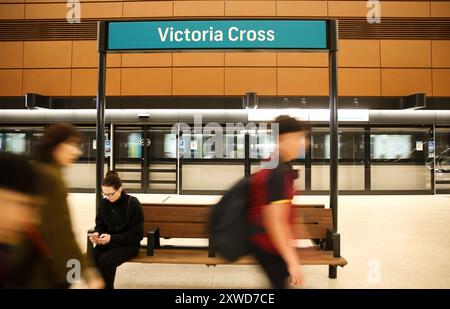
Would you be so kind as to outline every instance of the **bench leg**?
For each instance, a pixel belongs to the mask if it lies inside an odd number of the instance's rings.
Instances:
[[[159,248],[160,244],[159,243],[159,229],[155,229],[157,230],[148,231],[147,234],[147,256],[153,256],[154,254],[154,250],[155,248]]]
[[[336,279],[337,277],[337,266],[335,265],[329,265],[329,278],[332,279]]]
[[[209,238],[208,243],[208,257],[215,257],[215,250],[214,243],[211,238]]]

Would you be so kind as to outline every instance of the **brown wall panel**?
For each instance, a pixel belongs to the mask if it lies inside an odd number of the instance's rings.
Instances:
[[[224,95],[224,68],[173,68],[173,95]]]
[[[341,67],[380,67],[380,44],[378,40],[339,40],[338,65]]]
[[[225,95],[242,95],[248,92],[256,92],[261,95],[275,95],[277,91],[276,86],[277,81],[276,78],[276,68],[225,68]]]
[[[23,42],[0,42],[0,68],[22,68],[23,60]]]
[[[0,19],[24,19],[24,11],[25,5],[23,4],[0,4]]]
[[[122,56],[122,67],[165,67],[172,66],[172,53],[123,53]]]
[[[71,74],[71,69],[24,69],[23,72],[23,93],[37,93],[42,95],[51,96],[69,96],[71,83],[70,84]]]
[[[160,68],[124,68],[122,71],[121,94],[124,95],[171,95],[171,87],[172,69]]]
[[[436,96],[450,96],[450,69],[434,69],[433,72],[433,95]]]
[[[450,68],[450,41],[446,41],[442,40],[444,41],[432,41],[432,66],[435,67]]]
[[[450,17],[450,2],[448,1],[436,1],[431,2],[431,17]]]
[[[37,41],[35,42],[24,42],[24,68],[71,68],[72,48],[72,41]]]
[[[22,69],[11,69],[1,70],[0,68],[0,96],[22,96]]]
[[[276,16],[276,1],[225,1],[225,16]]]
[[[414,40],[381,40],[381,65],[384,67],[431,67],[431,41]]]
[[[428,96],[432,96],[431,71],[430,69],[382,69],[382,96],[403,96],[423,92]]]
[[[66,3],[57,3],[53,4],[27,4],[25,10],[25,18],[28,19],[65,19],[67,15],[68,9],[66,7]],[[81,11],[81,18],[83,18],[83,14]]]
[[[123,17],[159,17],[172,16],[173,6],[172,1],[151,1],[147,2],[123,2]]]
[[[277,15],[280,16],[327,16],[327,1],[277,1]]]
[[[380,69],[368,69],[346,68],[340,68],[338,74],[338,91],[339,95],[348,96],[381,96],[381,88]]]
[[[278,68],[278,95],[328,95],[328,68]]]
[[[71,88],[71,96],[95,96],[97,91],[97,74],[98,74],[96,69],[72,69]]]
[[[224,1],[174,1],[174,16],[224,16]]]
[[[277,57],[276,59],[276,53],[247,53],[249,52],[236,53],[225,53],[225,65],[228,66],[276,66]]]
[[[200,67],[205,66],[224,66],[224,53],[212,52],[214,53],[202,52],[192,52],[187,53],[173,53],[173,67],[184,66]]]
[[[277,62],[278,66],[292,66],[321,67],[328,67],[328,53],[320,53],[298,52],[281,52],[277,54]]]

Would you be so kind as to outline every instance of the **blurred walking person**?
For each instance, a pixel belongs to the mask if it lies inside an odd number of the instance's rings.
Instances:
[[[56,124],[48,127],[39,142],[39,161],[34,164],[36,174],[39,179],[38,192],[45,200],[41,207],[41,214],[42,222],[39,228],[48,246],[51,262],[46,285],[51,288],[68,288],[71,284],[68,274],[70,265],[80,265],[81,269],[73,269],[75,274],[79,273],[85,280],[89,288],[102,288],[104,283],[95,267],[81,252],[72,229],[72,224],[67,201],[67,190],[63,178],[62,169],[71,165],[82,153],[80,147],[82,136],[76,128],[67,124]]]

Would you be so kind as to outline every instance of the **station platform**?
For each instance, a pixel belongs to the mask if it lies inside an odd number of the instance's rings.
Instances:
[[[319,266],[303,266],[305,281],[303,288],[448,288],[450,284],[450,235],[450,195],[365,195],[339,196],[339,213],[338,232],[342,235],[341,253],[348,261],[348,265],[338,269],[338,279],[327,279],[328,268]],[[126,263],[118,268],[115,288],[269,288],[269,283],[258,266],[236,265],[224,265],[213,267],[202,265],[187,265]],[[71,193],[69,199],[75,234],[82,249],[86,250],[86,231],[95,224],[95,194]],[[221,196],[149,194],[133,194],[143,203],[177,203],[210,204],[219,200]],[[328,196],[296,196],[293,203],[306,204],[324,204],[327,208],[329,203]],[[202,244],[200,240],[193,240],[189,245]],[[84,286],[78,283],[74,288]]]

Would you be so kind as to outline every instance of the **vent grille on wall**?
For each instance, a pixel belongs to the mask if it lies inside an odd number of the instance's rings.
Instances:
[[[363,18],[346,18],[344,19],[339,19],[339,37],[342,39],[415,39],[446,40],[450,40],[450,20],[434,19],[382,19],[380,24],[370,24]],[[22,21],[0,21],[0,41],[39,41],[62,40],[95,40],[97,33],[97,20],[85,20],[77,24],[71,24],[64,20],[54,20]]]

